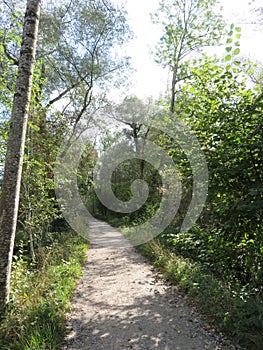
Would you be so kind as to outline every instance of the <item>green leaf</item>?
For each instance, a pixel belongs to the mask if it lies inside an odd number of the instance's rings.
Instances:
[[[240,66],[240,61],[236,61],[236,59],[233,63],[235,64],[233,65]]]
[[[235,28],[236,32],[241,32],[241,27],[237,27]]]
[[[232,59],[232,55],[228,54],[225,58],[225,61],[230,61]]]
[[[238,55],[240,53],[240,49],[238,48],[237,47],[234,51],[234,55]]]
[[[238,39],[240,39],[241,38],[241,34],[237,34],[234,36]]]
[[[228,38],[227,41],[227,43],[232,43],[233,39],[232,38]]]
[[[233,51],[232,50],[232,47],[226,47],[226,51],[229,52]]]
[[[28,126],[33,130],[38,132],[40,130],[39,126],[35,125],[30,121],[28,121]]]

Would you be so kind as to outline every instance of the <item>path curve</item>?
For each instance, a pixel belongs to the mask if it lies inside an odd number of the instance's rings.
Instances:
[[[76,289],[72,304],[72,310],[68,324],[68,333],[63,350],[123,350],[127,349],[140,350],[150,350],[154,349],[167,350],[211,350],[234,349],[234,347],[220,345],[220,337],[208,333],[205,329],[200,318],[190,306],[186,304],[185,299],[177,293],[173,287],[167,286],[150,264],[131,247],[121,249],[106,248],[93,243],[91,238],[91,244],[87,254],[87,260],[83,269],[83,275]],[[90,237],[95,237],[103,232],[111,236],[115,235],[120,239],[126,240],[120,233],[106,223],[94,219],[90,224]]]

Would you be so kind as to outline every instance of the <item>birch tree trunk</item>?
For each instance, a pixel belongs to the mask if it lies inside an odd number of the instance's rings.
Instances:
[[[40,14],[40,6],[41,0],[27,0],[27,5],[24,19],[23,32],[15,94],[14,93],[13,105],[7,150],[0,208],[0,310],[4,310],[9,300],[11,268],[18,210],[24,150],[26,134],[28,114],[30,102],[33,76],[38,29]]]

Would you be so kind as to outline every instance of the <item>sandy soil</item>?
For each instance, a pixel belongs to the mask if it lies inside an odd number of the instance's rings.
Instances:
[[[87,253],[87,260],[83,270],[83,276],[79,283],[74,296],[72,306],[72,312],[69,316],[68,327],[68,333],[63,349],[72,350],[82,349],[103,350],[122,350],[126,349],[147,350],[157,349],[164,350],[204,350],[235,349],[234,346],[224,345],[221,336],[207,332],[205,323],[192,307],[187,304],[187,299],[176,292],[174,287],[167,285],[149,263],[135,251],[134,247],[118,248],[109,248],[98,246],[95,237],[104,232],[121,240],[126,239],[110,226],[97,220],[92,220],[90,229],[91,245]]]

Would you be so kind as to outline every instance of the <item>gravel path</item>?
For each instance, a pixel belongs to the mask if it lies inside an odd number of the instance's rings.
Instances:
[[[132,248],[105,248],[91,242],[100,232],[125,240],[123,236],[107,224],[97,220],[92,220],[90,228],[91,246],[87,253],[87,259],[83,272],[83,276],[78,285],[73,299],[72,310],[68,324],[69,333],[66,339],[63,349],[72,350],[82,349],[87,350],[123,350],[127,349],[142,350],[158,349],[163,350],[205,350],[234,349],[234,347],[223,346],[219,337],[208,333],[200,318],[191,307],[187,305],[186,300],[176,292],[173,287],[167,286],[150,264]]]

